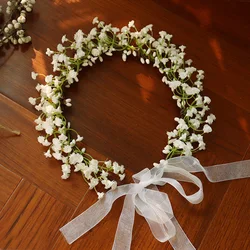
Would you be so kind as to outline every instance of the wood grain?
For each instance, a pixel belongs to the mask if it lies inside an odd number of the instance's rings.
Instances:
[[[214,216],[212,223],[211,223],[201,244],[201,249],[205,248],[212,249],[220,249],[221,244],[226,249],[250,249],[250,239],[249,235],[250,229],[250,223],[244,223],[244,221],[249,221],[250,216],[250,212],[249,208],[250,204],[249,180],[245,179],[239,180],[231,181],[228,189],[218,209],[216,216]],[[250,151],[249,149],[244,159],[245,160],[250,159]]]
[[[34,128],[34,119],[36,119],[35,115],[29,111],[0,94],[0,123],[13,129],[17,129],[21,130],[21,136],[2,136],[0,140],[0,156],[1,162],[5,167],[39,186],[46,192],[57,198],[57,199],[74,208],[79,203],[87,189],[86,185],[82,179],[81,175],[76,174],[72,176],[71,181],[62,181],[60,177],[61,175],[61,169],[60,164],[57,160],[46,159],[43,153],[45,149],[37,142],[38,133]],[[91,152],[98,157],[106,158],[90,149]]]
[[[41,249],[48,250],[59,234],[59,228],[65,223],[66,219],[72,213],[72,209],[63,204],[30,183],[26,181],[22,181],[21,183],[14,193],[12,198],[0,213],[0,248],[7,249]]]
[[[11,196],[13,192],[19,183],[21,179],[21,178],[12,172],[0,165],[0,212],[8,200]]]
[[[250,2],[232,0],[228,1],[172,0],[167,1],[155,0],[105,0],[50,0],[37,1],[26,27],[33,40],[32,44],[1,51],[0,64],[0,123],[21,131],[22,135],[18,137],[0,133],[0,164],[15,174],[9,174],[4,170],[0,180],[5,191],[0,192],[0,209],[5,204],[1,214],[1,230],[6,236],[0,244],[0,248],[31,249],[103,249],[111,249],[119,214],[121,210],[123,199],[117,201],[109,215],[91,231],[70,246],[57,231],[60,226],[85,210],[97,200],[95,194],[90,191],[86,193],[87,187],[80,176],[73,174],[68,181],[61,181],[60,163],[45,159],[43,155],[44,150],[37,142],[38,132],[34,130],[34,120],[37,114],[27,100],[31,96],[37,96],[35,89],[36,82],[31,79],[30,72],[34,70],[46,74],[52,73],[50,60],[45,54],[46,48],[55,49],[63,33],[70,37],[80,28],[86,33],[92,28],[91,20],[96,16],[108,23],[121,27],[133,18],[139,28],[150,23],[154,24],[154,34],[161,30],[165,30],[174,35],[173,43],[187,45],[187,57],[192,59],[195,66],[205,71],[204,94],[212,99],[211,110],[217,117],[212,133],[205,137],[208,149],[195,155],[204,166],[250,158],[250,106],[249,102],[250,90],[249,84],[250,70],[250,18],[249,14]],[[124,64],[119,53],[111,58],[104,58],[104,62],[84,70],[81,74],[79,83],[75,84],[67,91],[66,96],[73,99],[73,107],[67,110],[66,114],[73,127],[84,137],[88,151],[96,157],[103,159],[109,158],[124,164],[127,168],[128,177],[124,183],[131,181],[132,174],[152,165],[163,157],[161,151],[168,141],[165,132],[173,129],[175,125],[173,118],[179,115],[179,111],[171,97],[171,92],[161,81],[161,75],[150,65],[141,65],[137,59],[130,59]],[[201,204],[191,205],[169,187],[162,188],[170,197],[176,218],[196,248],[203,250],[218,249],[249,250],[250,213],[249,180],[241,180],[214,184],[208,182],[202,174],[196,174],[203,181],[205,197]],[[153,237],[144,219],[137,215],[133,233],[132,249],[171,249],[169,243],[159,243]],[[35,234],[34,220],[43,227],[43,231]],[[188,193],[195,191],[191,185],[183,185]],[[26,180],[15,190],[16,185],[22,177]],[[34,205],[41,200],[44,211]],[[57,204],[60,209],[49,213]],[[6,230],[14,228],[8,236]],[[43,225],[43,219],[48,222]],[[28,232],[34,226],[34,231]],[[6,1],[0,0],[0,4]]]

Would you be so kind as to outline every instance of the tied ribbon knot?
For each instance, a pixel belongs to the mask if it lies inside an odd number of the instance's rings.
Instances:
[[[212,166],[203,168],[197,159],[191,156],[184,156],[162,161],[150,170],[147,168],[132,176],[135,183],[119,186],[117,189],[108,191],[104,197],[60,229],[60,230],[70,245],[81,236],[97,225],[110,211],[115,200],[124,195],[125,197],[123,208],[120,216],[112,250],[129,250],[131,245],[135,211],[145,218],[154,236],[158,241],[163,242],[169,241],[173,248],[177,250],[190,250],[195,248],[189,240],[174,216],[170,200],[167,194],[158,190],[157,186],[162,186],[168,184],[175,188],[186,200],[193,204],[199,204],[203,199],[203,188],[202,183],[199,178],[192,174],[196,172],[204,172],[207,178],[211,182],[219,182],[223,181],[250,177],[250,160]],[[198,191],[190,195],[186,194],[180,182],[180,181],[189,182],[194,184],[198,187]]]

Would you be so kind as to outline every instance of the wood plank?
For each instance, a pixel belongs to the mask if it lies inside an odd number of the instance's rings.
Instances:
[[[230,250],[237,249],[250,249],[250,239],[249,235],[250,229],[250,209],[249,211],[250,199],[249,189],[250,183],[250,179],[243,179],[239,180],[230,181],[230,185],[225,195],[216,215],[213,219],[201,244],[201,249],[226,249]],[[245,160],[250,159],[250,150],[246,154]],[[218,183],[217,186],[222,184]],[[215,198],[217,198],[217,192]]]
[[[20,184],[8,203],[0,213],[0,249],[38,249],[45,250],[50,249],[51,246],[57,238],[59,234],[59,229],[69,217],[72,212],[72,209],[63,204],[26,180],[24,180]]]
[[[38,132],[34,128],[35,125],[33,121],[37,117],[32,113],[0,94],[0,123],[13,129],[19,129],[21,132],[21,136],[12,136],[2,137],[0,141],[0,158],[1,162],[5,167],[39,186],[43,190],[69,206],[75,207],[80,201],[83,195],[87,191],[88,187],[82,178],[80,174],[73,174],[68,180],[64,181],[60,178],[61,174],[61,169],[60,164],[58,161],[51,159],[47,160],[43,154],[45,150],[37,141]],[[103,156],[90,149],[89,151],[94,155],[100,159],[107,159]]]
[[[21,179],[20,177],[7,169],[1,165],[0,166],[0,212],[8,200],[19,183]]]

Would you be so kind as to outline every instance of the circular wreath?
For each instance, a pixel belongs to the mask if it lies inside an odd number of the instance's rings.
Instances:
[[[170,42],[173,36],[164,31],[159,32],[160,38],[154,39],[152,32],[152,24],[146,26],[139,31],[135,27],[133,20],[121,29],[107,25],[96,17],[93,22],[96,26],[86,35],[79,29],[74,36],[74,41],[70,41],[65,34],[62,38],[62,43],[57,45],[57,51],[47,50],[46,54],[52,58],[53,71],[60,74],[45,76],[45,84],[37,84],[36,89],[41,95],[37,98],[30,97],[29,101],[41,114],[35,121],[37,130],[46,132],[38,137],[38,141],[49,149],[44,153],[46,157],[53,157],[58,160],[62,161],[62,179],[67,179],[70,175],[72,166],[75,172],[81,171],[84,180],[88,183],[90,189],[94,189],[97,193],[99,199],[103,197],[104,192],[98,192],[96,188],[99,183],[103,184],[105,189],[115,189],[117,184],[110,173],[118,175],[121,181],[125,178],[124,166],[112,161],[98,161],[85,152],[85,148],[80,149],[77,143],[84,139],[72,128],[63,114],[63,108],[72,106],[71,99],[64,99],[64,90],[79,80],[78,76],[83,67],[91,66],[98,61],[103,62],[103,55],[112,56],[115,51],[122,51],[122,60],[126,61],[129,56],[139,57],[141,64],[151,64],[158,69],[163,76],[162,81],[169,86],[173,93],[173,99],[177,101],[177,105],[180,109],[181,117],[176,117],[177,126],[172,132],[167,132],[168,138],[168,145],[163,149],[166,159],[181,155],[191,155],[195,152],[206,149],[203,139],[203,135],[212,131],[211,125],[215,119],[213,113],[207,116],[205,112],[209,110],[208,105],[211,101],[209,97],[200,95],[203,88],[204,71],[191,66],[192,60],[185,60],[185,45],[178,46]],[[39,74],[32,72],[32,78],[35,80]]]

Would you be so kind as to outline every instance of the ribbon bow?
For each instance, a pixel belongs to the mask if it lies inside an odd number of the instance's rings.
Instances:
[[[60,230],[70,245],[81,236],[97,225],[110,211],[115,200],[124,195],[126,195],[122,211],[120,216],[112,250],[129,250],[131,245],[135,211],[145,218],[154,236],[158,241],[163,242],[169,241],[174,249],[187,250],[195,249],[189,240],[174,216],[170,200],[167,194],[159,191],[156,186],[162,186],[167,183],[174,187],[186,200],[193,204],[199,204],[203,199],[203,188],[202,183],[199,178],[192,174],[195,172],[204,172],[209,181],[216,182],[250,177],[250,160],[212,166],[213,167],[202,167],[199,161],[195,158],[191,156],[183,156],[166,160],[162,160],[150,170],[147,168],[132,176],[135,183],[119,186],[116,190],[111,190],[106,193],[104,197],[60,229]],[[187,195],[179,181],[189,182],[194,184],[200,189],[193,194]]]

